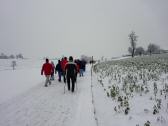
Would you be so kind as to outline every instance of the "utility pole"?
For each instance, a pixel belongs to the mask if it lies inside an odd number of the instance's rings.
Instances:
[[[91,78],[92,78],[93,66],[93,57],[92,55],[91,64]]]

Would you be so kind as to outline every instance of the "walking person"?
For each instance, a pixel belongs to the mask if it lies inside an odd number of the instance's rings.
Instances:
[[[61,61],[62,73],[64,81],[65,84],[66,82],[66,78],[65,65],[68,63],[67,58],[68,57],[64,57]]]
[[[61,62],[62,61],[58,60],[58,63],[55,68],[55,75],[58,71],[58,81],[61,82],[62,70],[61,66]]]
[[[84,69],[84,65],[82,61],[80,59],[79,61],[79,75],[80,77],[83,76]]]
[[[51,77],[50,80],[54,80],[54,74],[55,66],[53,61],[51,61],[52,69]]]
[[[46,87],[48,86],[48,82],[50,86],[51,82],[51,79],[50,81],[51,74],[53,70],[53,68],[51,64],[49,63],[49,59],[46,58],[46,63],[43,64],[41,71],[41,75],[43,75],[43,73],[44,73],[46,77],[45,86]]]
[[[69,61],[65,66],[66,75],[67,81],[68,90],[70,91],[70,88],[73,93],[74,91],[75,85],[75,81],[76,77],[77,67],[75,63],[73,62],[73,58],[71,55],[69,58]],[[70,86],[70,82],[71,80],[71,84]]]
[[[78,65],[78,60],[73,61],[75,62],[77,69],[77,70],[75,78],[75,83],[77,83],[77,78],[80,68],[79,63]]]
[[[84,74],[86,67],[86,62],[83,60],[81,60],[81,69],[80,67],[81,76],[84,76]]]

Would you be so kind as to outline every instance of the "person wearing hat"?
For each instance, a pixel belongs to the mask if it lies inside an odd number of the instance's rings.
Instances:
[[[70,88],[72,92],[74,92],[75,84],[76,73],[77,71],[77,67],[76,63],[73,62],[73,57],[71,56],[69,57],[69,61],[65,66],[66,76],[68,89],[70,92]],[[70,82],[71,80],[71,84],[70,86]]]

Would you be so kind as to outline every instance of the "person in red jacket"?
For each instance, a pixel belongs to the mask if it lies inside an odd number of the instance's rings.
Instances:
[[[43,64],[41,71],[41,75],[43,75],[43,73],[44,73],[46,77],[45,86],[45,87],[49,86],[47,85],[48,83],[51,84],[50,78],[53,70],[52,64],[49,63],[49,59],[46,58],[46,63]]]
[[[66,79],[65,70],[65,65],[68,63],[67,58],[68,57],[64,57],[61,62],[61,67],[63,72],[62,75],[63,73],[64,83],[66,83]]]

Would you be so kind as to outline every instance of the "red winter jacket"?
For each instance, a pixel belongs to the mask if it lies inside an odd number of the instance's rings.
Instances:
[[[54,71],[53,70],[52,64],[48,63],[44,63],[42,67],[41,74],[42,76],[44,71],[45,76],[46,75],[52,75],[50,74]]]
[[[65,65],[69,62],[67,60],[63,59],[61,62],[61,66],[63,71],[65,71]]]

